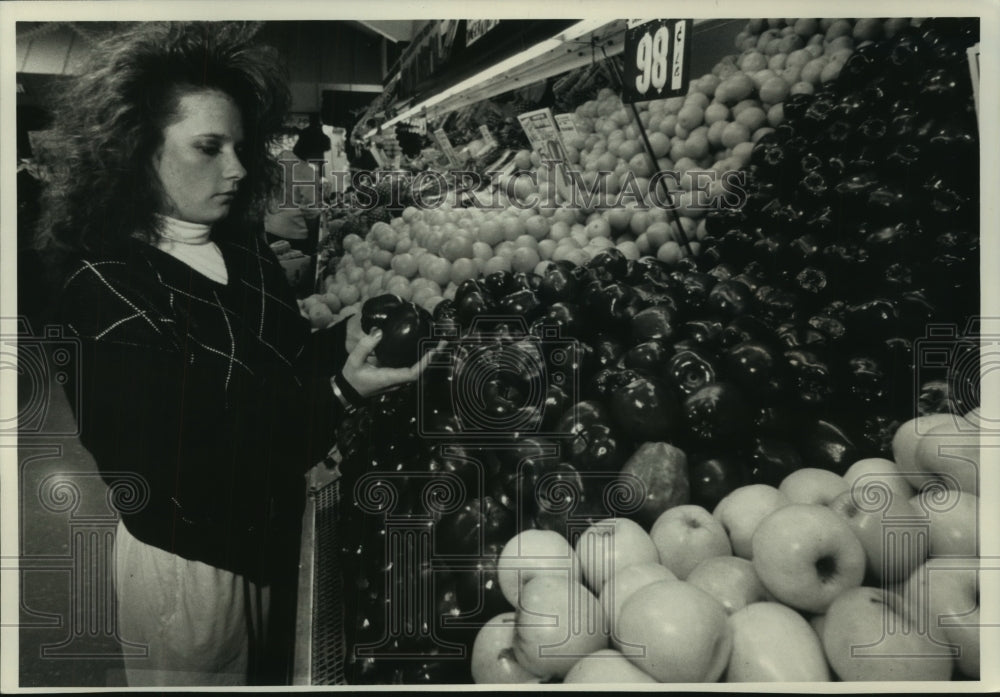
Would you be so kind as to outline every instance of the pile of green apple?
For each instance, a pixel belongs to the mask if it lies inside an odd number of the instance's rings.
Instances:
[[[553,682],[596,683],[935,680],[979,677],[978,511],[979,410],[962,417],[941,414],[913,419],[898,429],[893,442],[894,459],[859,460],[842,476],[815,468],[799,469],[775,487],[756,483],[733,491],[711,511],[695,505],[676,505],[663,512],[649,531],[628,518],[609,518],[567,538],[551,530],[525,529],[506,544],[497,563],[499,586],[514,610],[500,614],[482,627],[472,648],[472,675],[476,682],[492,684]]]

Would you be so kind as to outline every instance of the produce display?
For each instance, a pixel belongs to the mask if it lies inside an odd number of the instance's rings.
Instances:
[[[694,242],[686,253],[670,212],[634,201],[624,206],[403,209],[400,215],[343,238],[344,255],[305,309],[317,327],[360,311],[364,328],[383,328],[378,358],[387,365],[407,365],[442,340],[447,342],[416,384],[381,395],[341,425],[338,435],[345,506],[340,524],[345,578],[349,683],[681,682],[978,678],[978,633],[972,623],[936,624],[927,617],[978,614],[976,513],[978,504],[978,373],[922,365],[918,342],[932,323],[964,326],[979,306],[978,132],[964,49],[979,39],[975,20],[755,20],[736,41],[743,53],[693,82],[687,97],[648,103],[639,111],[662,170],[677,170],[680,223]],[[629,177],[647,181],[653,173],[634,124],[616,96],[607,91],[576,109],[579,141],[568,143],[570,160],[588,177],[607,170],[610,194]],[[693,171],[744,173],[740,206],[694,207]],[[526,176],[499,184],[516,198],[539,192],[547,184],[536,154],[518,153],[518,169],[538,174],[539,189]],[[906,547],[885,533],[896,520],[912,526]],[[975,360],[978,344],[957,343],[960,360]]]
[[[426,290],[426,306],[453,294],[460,281],[496,270],[532,271],[528,262],[567,259],[581,265],[611,245],[631,258],[649,254],[673,262],[686,254],[678,242],[677,221],[661,206],[649,206],[620,195],[629,178],[635,182],[635,192],[648,199],[649,179],[653,171],[632,116],[613,89],[602,87],[595,98],[581,102],[573,113],[578,136],[566,139],[567,166],[579,172],[584,188],[592,188],[602,171],[607,193],[590,207],[569,204],[570,192],[557,190],[538,154],[522,148],[517,154],[515,173],[497,182],[501,209],[456,208],[454,191],[449,202],[427,211],[413,205],[412,179],[388,174],[362,212],[350,217],[344,231],[344,256],[336,261],[325,283],[325,292],[309,302],[318,325],[359,309],[359,303],[382,292],[406,294],[401,276]],[[784,121],[783,102],[790,97],[809,94],[835,79],[857,43],[901,29],[908,20],[882,22],[842,20],[796,20],[769,29],[764,21],[752,21],[736,39],[742,54],[724,57],[709,74],[692,81],[688,96],[639,103],[640,120],[647,130],[659,170],[677,173],[665,181],[676,197],[680,223],[688,237],[705,235],[704,214],[692,189],[702,181],[712,181],[708,193],[713,201],[722,196],[722,174],[747,168],[754,143]],[[496,119],[510,110],[484,102],[450,119],[500,129]],[[392,255],[432,257],[413,271],[408,257],[397,268]],[[391,222],[394,233],[367,234],[377,220]],[[533,196],[561,206],[524,207]],[[586,204],[586,197],[578,192],[575,200]],[[455,144],[469,140],[455,133]],[[588,69],[584,72],[602,74],[606,69]],[[506,116],[524,137],[514,117]],[[364,285],[357,270],[365,270]]]

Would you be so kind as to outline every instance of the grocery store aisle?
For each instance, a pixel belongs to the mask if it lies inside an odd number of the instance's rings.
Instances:
[[[20,628],[19,667],[21,687],[110,687],[125,686],[120,642],[116,639],[111,564],[116,519],[109,506],[108,488],[97,475],[96,464],[75,436],[75,423],[63,390],[52,379],[46,388],[21,400],[20,414],[38,414],[38,426],[33,434],[20,433],[18,446],[19,484]]]

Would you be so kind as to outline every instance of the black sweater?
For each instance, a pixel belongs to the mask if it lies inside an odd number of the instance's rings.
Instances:
[[[78,380],[66,384],[85,446],[94,456],[103,478],[111,485],[125,473],[139,474],[147,484],[148,497],[119,505],[125,525],[139,540],[179,555],[267,582],[275,550],[294,545],[304,503],[304,472],[320,460],[332,445],[340,408],[328,380],[345,362],[345,322],[312,334],[278,263],[268,247],[252,237],[243,243],[219,242],[228,272],[228,285],[217,284],[166,253],[135,239],[120,250],[80,259],[70,271],[62,291],[59,316],[68,334],[81,340]]]

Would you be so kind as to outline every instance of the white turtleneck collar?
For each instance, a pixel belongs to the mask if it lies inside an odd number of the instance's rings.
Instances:
[[[160,216],[163,226],[161,237],[156,243],[156,247],[176,258],[211,280],[224,285],[228,284],[228,275],[221,249],[210,238],[211,226],[189,222],[166,216]]]

